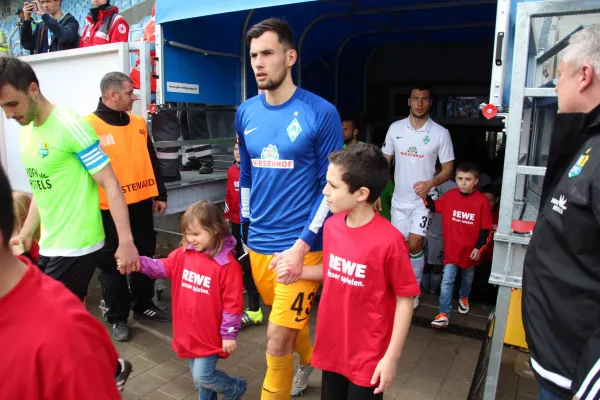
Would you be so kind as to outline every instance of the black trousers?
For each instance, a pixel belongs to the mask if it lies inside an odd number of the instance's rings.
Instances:
[[[375,387],[365,387],[356,385],[344,376],[333,372],[323,371],[322,374],[322,383],[321,400],[383,400],[383,393],[375,395],[374,393]]]
[[[141,273],[130,273],[130,282],[131,294],[127,280],[127,275],[123,275],[118,271],[114,255],[118,247],[118,237],[114,222],[109,211],[102,210],[102,216],[105,233],[105,246],[101,251],[99,264],[102,295],[108,309],[106,316],[110,323],[115,323],[121,321],[127,321],[131,309],[141,313],[147,309],[154,306],[152,299],[154,295],[154,280]],[[153,207],[152,200],[148,199],[128,206],[132,233],[135,245],[140,255],[151,257],[155,254],[156,236],[153,225]]]
[[[91,280],[99,259],[99,250],[83,256],[69,257],[48,257],[40,255],[38,259],[38,265],[41,270],[54,279],[61,282],[82,301],[87,295],[89,283]]]
[[[241,237],[241,224],[231,223],[232,229],[232,234],[235,238],[237,242],[236,247],[236,256],[242,267],[243,273],[243,281],[248,297],[248,307],[250,311],[258,311],[259,307],[259,295],[254,280],[253,280],[249,256],[247,256],[240,258],[244,253]]]

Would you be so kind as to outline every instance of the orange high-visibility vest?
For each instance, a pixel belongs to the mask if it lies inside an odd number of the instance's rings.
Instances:
[[[147,146],[148,136],[147,129],[144,119],[139,116],[130,114],[130,123],[126,126],[114,126],[108,124],[94,114],[91,114],[84,118],[91,123],[99,138],[102,147],[109,157],[113,169],[121,187],[127,205],[158,196],[158,192],[156,180]],[[100,208],[107,211],[109,207],[107,196],[103,188],[99,186],[99,194]]]

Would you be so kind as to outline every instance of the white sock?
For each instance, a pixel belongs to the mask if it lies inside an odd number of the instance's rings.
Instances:
[[[418,285],[420,286],[422,278],[422,276],[425,264],[424,251],[422,251],[417,254],[410,254],[410,259],[412,266]]]

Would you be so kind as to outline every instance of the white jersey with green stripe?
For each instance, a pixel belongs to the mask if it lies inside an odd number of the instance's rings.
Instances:
[[[98,138],[91,124],[75,113],[59,106],[55,106],[51,114],[41,126],[36,126],[32,123],[22,128],[19,140],[21,160],[26,170],[35,201],[40,215],[41,227],[40,254],[48,257],[65,256],[71,257],[89,254],[102,248],[104,241],[104,233],[99,205],[98,186],[92,176],[109,164],[109,159],[100,146]]]

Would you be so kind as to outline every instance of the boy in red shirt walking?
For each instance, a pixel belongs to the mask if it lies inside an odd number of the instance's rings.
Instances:
[[[469,303],[468,298],[470,294],[476,266],[481,257],[481,253],[489,242],[492,225],[491,213],[488,199],[475,188],[478,182],[478,170],[475,165],[468,163],[462,163],[456,168],[456,183],[458,187],[447,192],[436,202],[428,195],[427,205],[434,212],[442,214],[442,231],[444,239],[444,268],[440,296],[439,313],[430,325],[435,328],[444,328],[448,326],[454,282],[459,269],[461,269],[461,286],[459,294],[459,312],[466,315],[469,311]]]
[[[331,154],[327,175],[327,184],[323,192],[330,209],[335,215],[327,220],[324,226],[323,266],[305,266],[300,279],[323,281],[323,290],[320,302],[312,364],[323,371],[321,399],[335,399],[358,400],[383,399],[383,392],[391,385],[410,325],[413,311],[413,297],[420,293],[410,261],[405,238],[391,223],[374,211],[373,204],[388,183],[388,164],[380,149],[372,145],[358,144]],[[281,261],[276,267],[278,281],[286,276],[289,266]],[[361,316],[361,324],[356,324],[356,314]],[[306,304],[298,304],[299,310]]]

